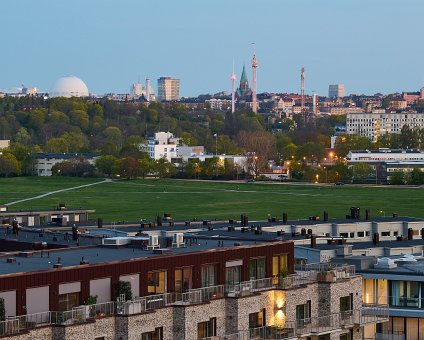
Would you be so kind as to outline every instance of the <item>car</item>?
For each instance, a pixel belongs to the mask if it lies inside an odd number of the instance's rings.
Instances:
[[[336,182],[335,185],[340,186],[338,185],[343,185],[346,183],[342,182]]]
[[[251,179],[247,179],[246,182],[248,183],[252,183],[256,181],[252,178]]]

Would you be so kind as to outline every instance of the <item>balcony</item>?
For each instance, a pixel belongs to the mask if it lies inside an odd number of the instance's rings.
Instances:
[[[387,305],[372,305],[356,310],[351,310],[334,314],[312,318],[303,319],[292,321],[286,321],[284,327],[271,326],[256,328],[239,332],[235,334],[205,338],[204,340],[232,340],[287,339],[298,339],[298,337],[313,336],[317,336],[327,334],[335,331],[362,325],[369,323],[383,322],[388,321],[388,310]]]
[[[252,280],[235,284],[220,285],[195,289],[182,293],[173,292],[141,297],[125,302],[110,302],[76,307],[69,311],[51,311],[35,314],[18,316],[0,322],[0,336],[16,334],[28,330],[43,326],[68,325],[83,323],[90,319],[106,316],[121,315],[134,315],[170,306],[182,306],[199,304],[222,298],[235,298],[254,295],[264,291],[278,289],[286,290],[301,287],[311,283],[319,281],[320,274],[331,270],[333,274],[332,282],[355,275],[354,266],[330,266],[325,264],[303,266],[297,273],[286,277],[276,277]],[[315,328],[324,323],[331,325],[326,327],[332,327],[336,322],[331,320],[332,316],[330,321],[312,321]],[[311,324],[303,323],[304,327],[291,324],[290,329],[312,328]],[[283,331],[274,327],[272,332]],[[369,317],[375,317],[378,313]]]

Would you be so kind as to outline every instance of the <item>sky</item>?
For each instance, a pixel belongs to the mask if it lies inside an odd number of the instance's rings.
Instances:
[[[71,74],[81,78],[92,93],[128,93],[131,84],[149,77],[156,92],[158,77],[170,76],[181,80],[181,95],[186,97],[231,90],[230,76],[234,59],[236,76],[240,79],[242,68],[245,63],[251,79],[250,65],[254,41],[259,65],[257,70],[258,92],[300,92],[300,68],[305,67],[305,92],[327,95],[329,84],[345,83],[346,93],[366,94],[417,91],[424,86],[424,19],[424,0],[136,0],[1,0],[0,15],[0,92],[23,84],[48,92],[57,78]]]

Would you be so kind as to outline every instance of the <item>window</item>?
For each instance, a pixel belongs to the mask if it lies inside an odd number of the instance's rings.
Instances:
[[[252,280],[261,279],[265,278],[265,258],[259,258],[255,259],[250,259],[249,264],[249,278]]]
[[[354,238],[354,232],[351,232],[350,234],[350,238]]]
[[[366,236],[370,236],[370,231],[366,231]]]
[[[390,236],[390,231],[384,231],[386,232],[382,232],[381,235],[382,236]]]
[[[349,333],[341,334],[340,336],[340,340],[351,340],[352,338],[352,336],[350,332]]]
[[[183,268],[177,268],[175,271],[175,292],[180,293],[186,292],[190,290],[192,287],[192,268],[190,267],[187,267]]]
[[[249,328],[255,328],[264,327],[266,324],[265,318],[266,314],[265,308],[259,312],[249,314]]]
[[[364,237],[365,235],[364,231],[360,232],[358,232],[358,237]]]
[[[230,267],[226,268],[226,284],[230,286],[238,284],[241,282],[241,272],[242,266],[232,266],[234,267]]]
[[[72,310],[73,307],[76,307],[80,305],[79,301],[79,297],[80,293],[78,292],[73,292],[75,293],[71,293],[59,295],[59,310],[61,311],[65,311]]]
[[[155,272],[148,272],[147,280],[148,290],[148,294],[158,294],[165,293],[166,291],[166,271],[157,271]]]
[[[296,308],[296,317],[297,325],[302,328],[305,324],[309,324],[311,322],[310,318],[311,314],[311,300],[308,300],[305,304],[297,305]]]
[[[343,297],[340,298],[340,310],[342,318],[348,317],[348,316],[352,315],[353,303],[353,294],[351,293],[350,295]]]
[[[198,333],[198,339],[202,339],[208,337],[216,336],[216,318],[212,318],[208,321],[198,323],[197,327]]]
[[[215,264],[205,264],[207,265],[202,265],[201,273],[202,287],[207,287],[216,286],[217,284],[217,265]]]
[[[141,338],[141,340],[162,340],[163,338],[163,327],[159,327],[161,328],[156,328],[154,331],[150,332],[142,333]]]
[[[349,237],[349,233],[340,233],[340,237],[347,238]]]
[[[409,281],[390,281],[390,293],[391,297],[389,300],[389,305],[396,307],[414,307],[419,308],[420,304],[419,298],[420,284],[419,282]]]
[[[272,281],[277,281],[273,283],[278,283],[278,278],[286,276],[288,273],[288,269],[287,256],[286,254],[283,254],[279,255],[274,255],[272,258],[272,277],[275,279]]]

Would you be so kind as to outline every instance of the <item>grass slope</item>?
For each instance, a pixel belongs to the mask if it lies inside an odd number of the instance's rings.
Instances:
[[[141,218],[153,219],[156,214],[171,213],[173,217],[178,219],[201,218],[217,218],[222,219],[239,218],[241,213],[246,213],[250,219],[265,219],[269,213],[281,217],[283,212],[288,212],[289,219],[306,218],[310,215],[322,215],[324,210],[328,210],[331,218],[344,216],[351,206],[359,206],[363,210],[370,208],[374,216],[382,216],[381,209],[386,216],[395,213],[406,216],[424,217],[424,190],[420,188],[339,186],[292,185],[286,184],[201,182],[196,181],[147,179],[130,181],[121,180],[57,194],[11,206],[10,209],[40,209],[56,207],[59,202],[65,202],[68,207],[94,208],[97,212],[92,217],[101,217],[106,221],[137,221]],[[60,178],[56,177],[45,178],[35,177],[0,179],[0,204],[40,194],[45,192],[96,182],[101,179]]]

